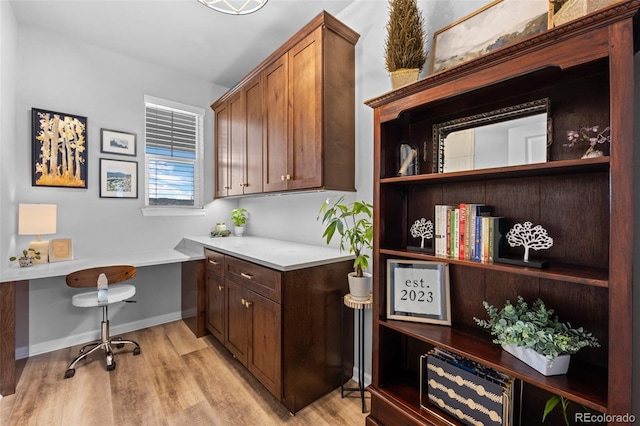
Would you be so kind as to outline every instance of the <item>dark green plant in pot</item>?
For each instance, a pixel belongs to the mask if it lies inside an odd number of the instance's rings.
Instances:
[[[328,245],[336,233],[340,236],[340,250],[345,250],[347,246],[350,253],[355,254],[354,269],[357,277],[364,277],[363,271],[368,267],[369,255],[365,250],[371,250],[373,237],[372,214],[373,206],[363,201],[356,201],[350,204],[344,204],[344,195],[336,201],[332,203],[329,199],[322,205],[317,220],[321,219],[325,227],[323,235]]]

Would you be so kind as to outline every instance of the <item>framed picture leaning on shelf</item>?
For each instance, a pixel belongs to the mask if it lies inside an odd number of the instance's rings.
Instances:
[[[400,320],[447,325],[451,325],[451,315],[449,277],[449,263],[441,262],[395,259],[388,259],[387,264],[387,280],[388,284],[387,305],[387,318]]]

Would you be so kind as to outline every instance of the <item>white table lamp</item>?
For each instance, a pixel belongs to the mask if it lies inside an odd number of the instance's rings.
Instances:
[[[41,234],[52,234],[56,233],[57,211],[57,206],[53,204],[19,204],[19,226],[18,235],[36,235],[38,240],[29,242],[29,247],[40,253],[40,260],[34,258],[34,264],[48,263],[49,241],[42,241]]]

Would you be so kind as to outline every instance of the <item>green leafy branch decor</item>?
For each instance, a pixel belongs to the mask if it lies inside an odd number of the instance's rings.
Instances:
[[[232,214],[231,218],[235,226],[236,226],[240,227],[245,225],[247,218],[247,210],[243,208],[236,208],[232,210]]]
[[[599,347],[600,345],[595,337],[581,327],[575,329],[568,323],[560,322],[552,309],[548,309],[542,299],[537,299],[530,308],[522,297],[518,296],[517,304],[513,305],[507,300],[503,309],[499,310],[485,301],[483,305],[489,316],[488,320],[473,318],[479,326],[490,330],[495,338],[492,342],[503,345],[513,345],[531,348],[551,361],[558,356],[566,354],[572,354],[585,347]]]
[[[390,0],[389,5],[390,16],[386,27],[387,33],[387,37],[385,41],[385,64],[386,68],[390,73],[399,69],[412,68],[416,68],[421,70],[426,61],[425,40],[424,20],[418,9],[416,0]]]
[[[355,254],[354,267],[357,277],[364,277],[364,271],[368,266],[369,254],[364,252],[365,249],[371,249],[373,236],[372,215],[373,206],[363,201],[356,201],[350,204],[344,204],[344,195],[333,203],[328,199],[323,204],[318,215],[317,220],[322,219],[322,223],[326,226],[323,235],[328,245],[337,231],[340,236],[340,250],[344,250],[347,245],[350,253]]]

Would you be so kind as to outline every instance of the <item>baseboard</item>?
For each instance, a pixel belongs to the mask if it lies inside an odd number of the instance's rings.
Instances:
[[[98,327],[96,330],[67,336],[63,338],[51,340],[35,344],[28,347],[16,347],[16,359],[21,359],[89,342],[100,339],[100,330]],[[110,334],[114,336],[125,333],[167,323],[178,320],[182,318],[181,312],[179,311],[154,317],[148,318],[119,325],[110,326]]]
[[[364,376],[364,385],[367,386],[372,383],[371,382],[371,374],[366,372],[366,370],[365,369]],[[356,383],[359,382],[359,369],[354,366],[352,380],[356,382]]]

